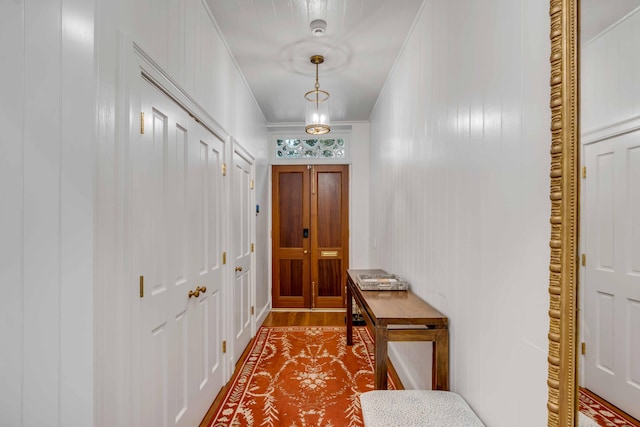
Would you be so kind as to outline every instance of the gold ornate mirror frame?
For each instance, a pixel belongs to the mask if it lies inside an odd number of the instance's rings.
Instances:
[[[550,304],[549,308],[548,395],[548,426],[574,427],[577,420],[577,303],[579,182],[578,175],[579,171],[578,50],[578,0],[550,0],[551,77],[550,82],[551,132],[552,136],[551,145],[550,194],[551,204],[550,271],[549,284]]]

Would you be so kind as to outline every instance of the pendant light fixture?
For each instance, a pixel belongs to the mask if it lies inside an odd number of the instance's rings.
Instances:
[[[321,55],[314,55],[310,57],[310,62],[316,66],[316,70],[315,89],[305,93],[305,99],[307,100],[305,120],[305,131],[310,134],[315,135],[322,135],[330,132],[329,109],[329,92],[320,89],[318,78],[318,65],[324,63],[324,57]]]

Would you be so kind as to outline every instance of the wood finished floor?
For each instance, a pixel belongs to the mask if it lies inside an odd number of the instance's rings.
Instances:
[[[345,326],[345,312],[310,312],[271,312],[261,326]],[[238,372],[238,368],[241,367],[253,343],[253,339],[248,345],[236,365],[236,370],[228,383],[221,390],[202,421],[199,427],[207,427],[212,421],[230,385],[233,381]]]

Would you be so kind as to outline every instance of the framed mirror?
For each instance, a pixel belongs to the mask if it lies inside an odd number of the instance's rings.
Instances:
[[[548,426],[578,426],[578,399],[583,386],[586,394],[595,395],[612,404],[612,411],[637,417],[640,413],[637,404],[640,393],[640,343],[637,339],[640,326],[640,214],[640,114],[638,73],[640,63],[633,54],[640,43],[640,0],[623,0],[611,3],[594,0],[550,0],[551,76],[550,80],[551,134],[550,198],[551,202],[550,272],[549,281]]]
[[[572,427],[576,425],[578,405],[577,368],[577,306],[579,183],[579,130],[578,21],[579,14],[578,0],[550,0],[551,74],[550,78],[551,138],[550,192],[551,208],[550,222],[551,226],[549,277],[549,317],[548,386],[548,426]]]

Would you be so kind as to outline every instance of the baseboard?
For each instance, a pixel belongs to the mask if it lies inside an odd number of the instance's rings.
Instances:
[[[266,305],[259,310],[255,320],[256,331],[264,322],[264,321],[270,312],[271,310],[271,303],[267,303]]]

